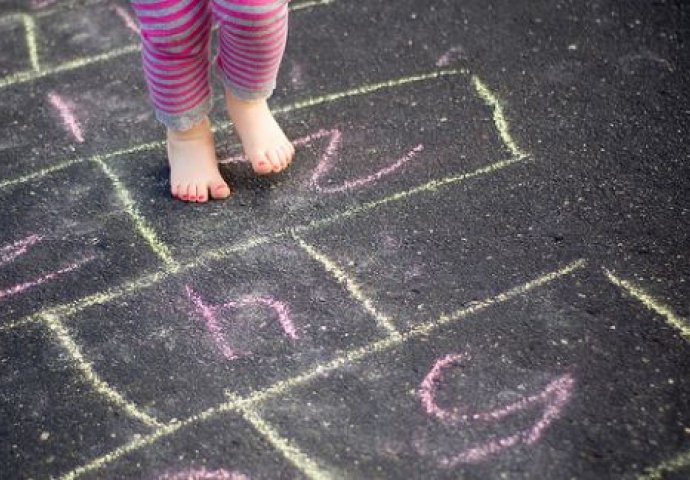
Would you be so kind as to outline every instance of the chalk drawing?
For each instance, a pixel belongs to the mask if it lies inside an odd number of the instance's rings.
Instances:
[[[95,259],[95,256],[86,256],[60,269],[44,275],[33,280],[18,284],[12,287],[0,290],[0,300],[19,294],[23,293],[28,290],[54,279],[65,274],[78,269],[85,264]]]
[[[666,461],[657,466],[645,469],[644,473],[638,476],[638,480],[663,480],[669,478],[668,474],[682,470],[690,467],[690,451],[686,451],[673,458]]]
[[[322,129],[314,133],[297,139],[292,142],[295,147],[304,146],[324,137],[329,137],[329,142],[309,182],[309,188],[322,193],[339,193],[354,189],[374,183],[382,178],[391,174],[398,170],[405,164],[416,157],[424,148],[421,144],[415,147],[402,157],[376,172],[367,176],[345,181],[341,184],[337,185],[322,186],[321,178],[331,170],[336,162],[337,154],[341,144],[342,134],[340,130],[336,129],[327,130]],[[221,164],[233,164],[247,162],[246,158],[242,155],[238,155],[220,161]]]
[[[247,406],[254,408],[264,402],[289,392],[293,389],[304,385],[332,371],[363,360],[374,354],[381,353],[399,346],[412,339],[424,337],[445,325],[455,322],[493,306],[526,294],[542,286],[569,275],[585,266],[587,262],[582,259],[571,263],[558,270],[547,273],[514,288],[476,303],[467,308],[429,320],[408,332],[396,337],[389,337],[343,352],[334,359],[314,366],[308,370],[293,377],[279,381],[268,387],[255,391],[246,398],[240,399],[231,394],[229,400],[179,422],[168,424],[147,435],[143,435],[61,476],[61,480],[74,480],[88,473],[99,470],[128,454],[150,445],[173,434],[183,428]]]
[[[86,256],[81,259],[59,269],[29,281],[17,284],[11,287],[0,290],[0,300],[19,294],[79,268],[83,265],[93,260],[95,256]],[[27,237],[12,244],[0,248],[0,266],[3,266],[26,253],[28,249],[40,241],[42,237],[34,234]]]
[[[293,233],[293,237],[300,247],[314,260],[320,263],[326,271],[336,279],[340,284],[344,286],[351,296],[357,300],[364,308],[367,312],[373,316],[376,321],[378,326],[394,337],[399,337],[400,334],[396,328],[391,318],[379,312],[374,306],[372,301],[363,293],[362,289],[354,279],[353,279],[334,262],[314,247],[306,242],[301,238]]]
[[[436,62],[436,66],[441,67],[446,67],[450,65],[454,61],[458,60],[464,56],[465,52],[463,47],[459,46],[454,46],[444,53]]]
[[[45,8],[56,3],[57,0],[31,0],[30,5],[32,9],[36,10]]]
[[[271,297],[253,296],[249,296],[238,301],[230,301],[220,305],[213,306],[209,305],[189,286],[186,286],[186,290],[188,297],[195,307],[198,314],[204,319],[206,326],[214,341],[223,355],[228,360],[232,360],[251,354],[248,352],[238,352],[227,342],[218,318],[218,311],[222,309],[235,309],[258,305],[267,307],[273,310],[277,316],[278,321],[286,336],[294,340],[300,338],[290,316],[289,309],[286,304]]]
[[[33,70],[16,73],[0,79],[0,88],[22,83],[28,82],[51,75],[84,67],[88,65],[109,61],[128,54],[141,51],[141,44],[133,44],[111,50],[97,55],[81,57],[49,68],[39,68],[37,55],[34,55],[35,50],[32,46],[36,46],[34,30],[27,27],[27,44],[29,47]],[[306,10],[310,8],[332,4],[334,0],[318,0],[299,3],[290,4],[290,11]],[[27,15],[28,21],[33,22],[33,19]]]
[[[309,184],[314,190],[325,193],[338,193],[374,183],[383,177],[391,174],[399,169],[406,163],[415,158],[417,154],[423,150],[423,145],[418,145],[411,150],[401,158],[375,173],[352,180],[345,181],[341,185],[321,186],[321,177],[327,174],[333,167],[335,163],[335,157],[341,142],[342,135],[339,130],[334,129],[329,131],[321,130],[312,136],[304,139],[306,144],[316,139],[327,135],[330,136],[330,141],[312,176]]]
[[[160,427],[163,425],[152,416],[138,408],[135,404],[125,399],[122,395],[103,380],[95,371],[91,363],[82,354],[79,347],[70,334],[70,333],[58,317],[50,315],[42,315],[44,325],[51,330],[58,342],[70,356],[76,367],[82,375],[85,380],[93,387],[96,392],[104,397],[113,404],[119,407],[126,413],[132,417],[137,419],[152,428]]]
[[[123,21],[126,26],[132,31],[138,35],[140,31],[136,22],[129,13],[126,9],[119,5],[114,5],[113,8],[116,13]]]
[[[116,194],[122,203],[125,209],[125,213],[130,217],[140,235],[146,240],[152,250],[159,258],[170,270],[175,271],[179,269],[179,264],[173,257],[167,245],[159,239],[154,229],[150,226],[146,220],[139,212],[131,195],[119,178],[103,158],[99,155],[94,155],[90,160],[97,164],[110,181]]]
[[[66,126],[72,135],[79,143],[83,143],[84,139],[81,126],[80,124],[74,115],[72,109],[64,99],[52,91],[48,96],[50,103],[57,109],[61,116],[65,126]]]
[[[166,473],[159,476],[156,480],[250,480],[250,477],[243,474],[230,471],[225,469],[209,470],[203,468],[198,469],[191,469],[182,471],[175,473]]]
[[[180,273],[199,267],[209,261],[223,260],[231,255],[239,253],[285,238],[292,233],[297,234],[307,233],[328,226],[345,219],[363,215],[388,204],[401,201],[422,193],[436,192],[441,188],[495,172],[525,161],[525,158],[515,158],[508,160],[503,160],[467,173],[453,175],[437,180],[433,180],[425,184],[347,209],[341,212],[294,227],[289,231],[278,231],[269,235],[257,236],[226,246],[203,252],[194,260],[186,264],[155,271],[143,274],[138,278],[68,303],[49,308],[41,313],[70,316],[94,305],[100,305],[160,283],[174,273]],[[38,314],[33,314],[17,321],[0,326],[0,332],[20,328],[38,321]],[[577,268],[583,266],[578,263]]]
[[[21,255],[25,254],[29,247],[33,246],[43,238],[35,233],[11,244],[0,248],[0,266],[1,266],[12,261]]]
[[[453,366],[471,360],[467,354],[448,354],[437,361],[421,383],[419,394],[422,405],[428,414],[447,424],[467,426],[473,422],[495,423],[509,416],[543,405],[544,412],[537,422],[531,427],[501,438],[496,438],[462,451],[454,456],[443,457],[438,461],[442,467],[453,467],[462,463],[477,463],[521,444],[530,445],[539,441],[545,431],[559,416],[572,395],[574,380],[570,374],[565,374],[550,382],[541,393],[523,398],[506,406],[483,412],[468,413],[465,408],[456,406],[451,410],[439,406],[436,401],[436,393],[442,378],[443,371]]]
[[[679,316],[668,307],[661,302],[655,299],[638,286],[626,280],[621,279],[612,272],[604,268],[604,272],[609,281],[643,304],[648,309],[664,317],[666,323],[678,330],[683,338],[690,343],[690,321]]]
[[[347,90],[327,94],[298,101],[272,110],[273,115],[278,115],[292,112],[359,96],[365,96],[379,91],[401,87],[418,82],[424,82],[448,76],[468,75],[467,70],[442,70],[429,73],[399,78],[377,83],[361,85]],[[38,179],[79,163],[87,161],[94,161],[94,157],[82,157],[80,158],[66,161],[17,178],[0,181],[0,189],[10,187]],[[133,153],[153,150],[165,147],[165,141],[160,140],[127,147],[97,157],[105,160]],[[221,161],[221,163],[236,163],[245,161],[242,155]],[[214,127],[214,132],[222,131],[230,127],[229,122],[222,122]],[[526,156],[513,160],[524,160]],[[2,85],[2,80],[0,80],[0,88]]]
[[[237,406],[237,410],[247,422],[251,424],[269,443],[310,480],[330,480],[336,478],[325,470],[316,462],[308,456],[297,446],[293,440],[286,439],[265,420],[259,415],[258,410],[227,391],[226,394]]]
[[[24,13],[12,13],[7,15],[0,17],[0,23],[16,22],[20,21],[24,28],[24,38],[27,49],[31,70],[13,74],[16,75],[34,75],[41,71],[39,60],[36,36],[36,27],[35,22],[32,16]]]

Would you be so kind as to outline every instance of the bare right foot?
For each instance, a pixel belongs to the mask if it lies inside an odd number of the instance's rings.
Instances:
[[[230,189],[220,174],[218,167],[210,121],[206,118],[200,123],[185,131],[176,131],[168,129],[167,136],[167,148],[170,167],[170,183],[172,196],[184,201],[197,202],[206,202],[209,197],[216,199],[223,199],[229,197],[231,193]]]
[[[245,155],[251,163],[255,172],[263,175],[271,173],[277,173],[285,169],[291,162],[295,153],[294,147],[288,139],[274,118],[265,99],[261,99],[245,101],[234,97],[230,92],[226,90],[226,104],[229,114],[242,143]]]

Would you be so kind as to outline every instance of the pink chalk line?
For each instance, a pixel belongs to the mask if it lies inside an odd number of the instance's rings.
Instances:
[[[464,53],[464,49],[460,46],[452,47],[437,60],[436,66],[441,67],[449,66],[452,60],[457,58]]]
[[[32,9],[39,9],[44,8],[57,2],[55,1],[57,0],[32,0],[30,5]]]
[[[170,474],[169,472],[158,477],[158,480],[251,480],[247,475],[228,471],[224,469],[212,470],[207,470],[204,468],[199,469],[187,470]]]
[[[198,313],[205,321],[207,328],[224,357],[228,360],[233,360],[248,354],[246,353],[240,354],[234,350],[226,340],[217,316],[219,310],[225,308],[235,309],[255,305],[264,305],[274,310],[278,317],[278,321],[285,334],[292,339],[298,339],[299,337],[289,312],[287,305],[270,297],[249,296],[237,302],[231,301],[221,305],[212,306],[205,303],[201,297],[190,286],[186,286],[187,295],[194,305]]]
[[[113,8],[118,16],[122,19],[126,26],[132,31],[138,34],[140,31],[138,26],[126,9],[116,4]]]
[[[0,290],[0,300],[23,292],[31,288],[35,287],[53,279],[77,269],[86,263],[91,261],[96,257],[92,256],[87,256],[65,267],[54,272],[49,273],[34,280],[16,285],[8,289]]]
[[[50,93],[48,97],[53,106],[59,111],[64,123],[77,141],[80,143],[84,142],[81,126],[73,114],[71,109],[61,97],[54,93]]]
[[[312,143],[316,140],[327,136],[331,137],[329,143],[325,151],[313,173],[308,186],[317,191],[324,193],[339,193],[361,187],[375,182],[383,177],[391,174],[402,167],[405,164],[417,156],[424,148],[422,144],[418,145],[402,157],[388,166],[370,175],[353,180],[346,181],[340,185],[324,187],[320,185],[319,179],[333,168],[335,161],[335,157],[340,145],[342,137],[340,130],[336,129],[327,130],[321,129],[313,134],[294,140],[293,145],[297,147]],[[219,161],[224,164],[246,162],[245,156],[240,155]]]
[[[26,253],[27,249],[35,244],[43,238],[36,234],[30,235],[25,238],[14,243],[0,248],[0,266],[1,266],[12,261],[19,256]]]
[[[422,404],[428,413],[449,424],[466,424],[472,421],[492,422],[500,420],[506,417],[529,409],[540,404],[544,404],[544,412],[539,420],[530,428],[522,430],[509,436],[489,441],[479,446],[470,448],[452,457],[445,457],[439,462],[446,467],[452,467],[460,463],[476,463],[509,448],[521,444],[529,445],[537,442],[541,437],[543,433],[558,416],[571,397],[574,380],[569,373],[561,376],[549,383],[541,393],[526,397],[504,407],[489,411],[470,414],[460,414],[460,410],[456,409],[449,411],[438,406],[435,400],[437,387],[441,380],[443,371],[450,366],[459,362],[469,360],[469,356],[465,354],[449,354],[437,361],[422,382],[419,391]]]

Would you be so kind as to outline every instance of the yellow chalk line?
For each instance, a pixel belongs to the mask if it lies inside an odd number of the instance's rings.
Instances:
[[[397,337],[389,337],[355,349],[344,352],[339,356],[323,364],[313,367],[307,371],[294,377],[277,382],[271,386],[257,391],[241,400],[233,396],[226,402],[208,409],[181,422],[166,425],[150,434],[138,438],[60,477],[65,480],[73,480],[83,474],[100,469],[126,454],[151,444],[163,437],[173,433],[182,427],[210,419],[224,413],[249,407],[253,408],[259,404],[283,394],[331,371],[351,363],[355,363],[371,355],[383,352],[418,337],[425,336],[442,326],[498,304],[528,293],[533,290],[570,274],[584,267],[587,262],[583,259],[579,259],[558,270],[548,273],[498,295],[486,299],[472,306],[441,317],[435,321],[429,321]]]
[[[180,266],[173,258],[167,246],[158,237],[156,233],[148,224],[144,217],[139,213],[129,192],[124,186],[117,175],[113,172],[100,155],[96,155],[90,158],[94,162],[99,166],[111,182],[118,197],[123,204],[125,211],[131,218],[137,230],[143,238],[147,241],[154,252],[163,262],[168,270],[177,270]]]
[[[638,476],[638,480],[664,480],[666,473],[672,473],[685,468],[690,467],[690,451],[687,451],[669,460],[668,460],[657,466],[646,469],[644,473]]]
[[[300,101],[281,107],[272,110],[274,115],[287,113],[302,109],[351,97],[366,95],[382,89],[399,87],[412,83],[436,79],[440,77],[467,74],[466,70],[440,70],[429,73],[394,79],[372,84],[367,84],[350,89]],[[93,157],[85,157],[78,159],[70,160],[15,179],[0,181],[0,189],[6,188],[42,177],[84,161],[93,161]],[[99,156],[105,160],[128,154],[157,149],[165,146],[165,141],[154,141],[129,147]],[[221,131],[226,129],[230,126],[230,122],[223,122],[214,128],[215,131]]]
[[[295,227],[292,231],[299,233],[319,228],[333,223],[338,220],[362,214],[389,203],[404,200],[417,194],[435,191],[443,187],[480,176],[496,172],[512,165],[524,162],[528,157],[525,156],[496,162],[487,166],[479,168],[471,172],[454,175],[437,180],[433,180],[421,185],[408,190],[396,193],[378,200],[368,202],[356,207],[352,207],[326,218],[315,220],[303,226]]]
[[[354,280],[333,261],[314,247],[295,234],[291,235],[298,244],[307,254],[311,258],[322,265],[324,269],[336,279],[339,283],[343,285],[353,298],[360,302],[366,311],[374,317],[379,327],[387,331],[388,334],[394,337],[399,337],[400,335],[391,318],[377,311],[370,299],[363,293],[361,288],[355,280]]]
[[[525,160],[523,157],[495,163],[468,173],[450,176],[444,179],[431,181],[426,184],[348,209],[319,220],[315,220],[303,226],[292,228],[289,232],[283,231],[263,236],[254,237],[228,247],[223,247],[202,253],[197,260],[181,266],[175,270],[166,270],[145,274],[140,278],[66,304],[52,307],[14,322],[0,325],[0,333],[22,327],[35,322],[41,314],[50,314],[62,316],[71,316],[91,306],[103,304],[123,296],[154,285],[158,283],[174,273],[179,273],[195,268],[204,263],[211,260],[222,260],[233,254],[248,250],[276,240],[285,236],[289,233],[297,234],[324,227],[340,220],[363,214],[389,203],[405,199],[417,194],[434,191],[445,186],[494,172]]]
[[[332,475],[326,472],[315,462],[297,447],[294,442],[283,437],[267,422],[263,419],[255,409],[238,397],[227,393],[225,394],[234,401],[237,406],[236,410],[241,414],[245,421],[249,423],[279,452],[291,463],[308,478],[312,480],[328,480],[332,478]]]
[[[106,61],[134,52],[140,51],[140,45],[129,45],[124,47],[118,48],[101,54],[75,59],[53,67],[48,67],[38,71],[26,71],[13,74],[0,79],[0,88],[23,83],[63,72],[77,69],[85,66]]]
[[[102,292],[95,293],[74,301],[51,307],[28,316],[17,321],[8,323],[0,326],[0,333],[20,328],[40,321],[42,315],[54,315],[62,317],[70,317],[92,306],[104,304],[155,285],[163,281],[170,276],[176,273],[180,273],[199,266],[210,260],[221,260],[231,255],[245,251],[270,242],[285,235],[284,231],[276,234],[252,238],[228,247],[224,247],[201,254],[196,261],[174,268],[164,268],[151,273],[145,274],[136,279],[108,289]]]
[[[685,320],[675,314],[672,310],[655,299],[638,286],[620,278],[607,269],[603,270],[610,282],[622,289],[641,303],[650,310],[662,316],[666,319],[666,323],[678,330],[686,341],[690,342],[690,324]]]
[[[658,314],[666,319],[666,323],[677,329],[685,340],[690,342],[690,326],[687,321],[675,314],[672,310],[655,299],[641,288],[626,280],[622,279],[609,270],[604,268],[604,272],[609,281],[637,300],[650,310]],[[683,453],[672,459],[666,461],[657,466],[648,468],[637,478],[640,480],[659,480],[663,479],[665,473],[671,473],[690,466],[690,451]]]
[[[581,259],[571,263],[556,271],[548,273],[507,291],[474,304],[470,307],[457,310],[450,314],[443,314],[438,319],[425,322],[402,334],[397,338],[389,337],[369,344],[359,348],[347,351],[335,358],[321,365],[316,366],[301,374],[291,378],[277,382],[271,386],[253,393],[246,398],[246,402],[253,405],[261,403],[281,395],[296,387],[307,383],[316,378],[349,364],[355,363],[373,354],[383,352],[416,338],[427,336],[440,327],[459,320],[498,304],[508,301],[570,274],[586,266],[586,260]]]
[[[104,62],[131,53],[141,51],[141,44],[132,44],[105,52],[97,55],[81,57],[58,65],[40,70],[36,68],[32,71],[19,72],[0,79],[0,88],[35,80],[43,77],[72,70],[96,63]],[[292,10],[303,10],[312,7],[331,4],[332,0],[317,1],[305,2],[307,5],[297,4],[289,8]],[[35,66],[38,66],[37,57]],[[33,18],[30,20],[33,25]],[[35,46],[35,37],[34,39],[34,48]],[[31,18],[27,14],[26,17]]]
[[[311,8],[318,6],[323,6],[328,5],[335,2],[335,0],[314,0],[310,1],[306,1],[294,4],[290,4],[290,11],[296,11]]]
[[[36,32],[36,26],[32,17],[26,14],[22,14],[22,20],[24,25],[27,45],[31,66],[34,72],[39,72],[40,70],[39,58],[37,49]]]
[[[87,159],[81,158],[76,158],[78,159],[69,160],[31,173],[17,178],[0,181],[0,189],[2,189],[34,180],[41,178],[50,174],[69,167],[76,164],[81,163]]]
[[[501,138],[514,157],[522,158],[528,155],[520,149],[510,133],[508,122],[504,114],[504,109],[501,103],[495,95],[477,75],[471,75],[472,83],[480,97],[484,100],[487,105],[493,107],[493,117],[495,125],[500,134]]]
[[[41,317],[43,322],[52,332],[64,349],[69,355],[78,369],[89,384],[93,387],[96,392],[104,397],[113,404],[119,407],[130,416],[139,420],[148,426],[154,428],[159,428],[164,425],[154,418],[141,410],[134,404],[127,400],[107,383],[100,378],[91,365],[83,356],[78,345],[74,341],[69,332],[62,322],[57,317],[50,315],[44,315]]]

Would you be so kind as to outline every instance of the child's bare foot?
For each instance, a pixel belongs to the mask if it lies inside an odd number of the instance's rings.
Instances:
[[[255,172],[259,174],[277,173],[286,168],[293,159],[295,149],[273,117],[265,99],[245,101],[238,99],[226,91],[226,103],[229,114],[243,145],[245,155],[251,163]]]
[[[208,118],[188,130],[182,131],[167,130],[167,149],[171,172],[170,179],[172,196],[185,201],[196,202],[204,202],[208,200],[210,192],[211,198],[220,199],[227,198],[231,193],[230,189],[220,174],[216,157],[213,136]]]

